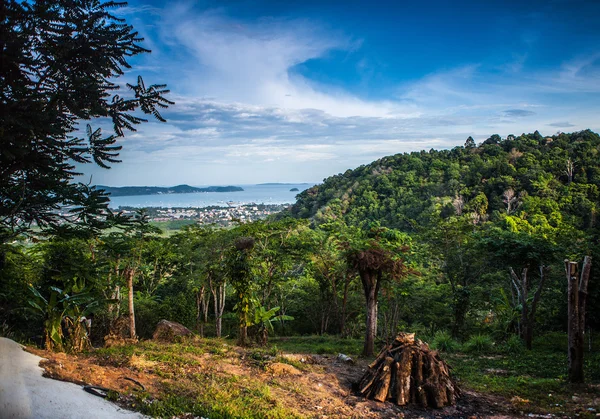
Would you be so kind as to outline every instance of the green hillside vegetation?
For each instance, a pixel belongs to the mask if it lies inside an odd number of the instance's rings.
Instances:
[[[377,220],[389,227],[417,233],[430,228],[440,219],[466,214],[478,219],[476,224],[482,224],[486,221],[496,222],[509,215],[527,219],[540,225],[542,216],[553,226],[566,222],[578,229],[589,229],[594,227],[600,184],[599,136],[590,130],[544,138],[538,133],[503,139],[496,135],[489,138],[477,147],[472,143],[449,150],[433,150],[388,156],[369,164],[326,179],[320,184],[301,193],[291,213],[298,218],[314,217],[318,220],[329,215],[342,215],[349,224],[357,224],[365,220]]]
[[[433,150],[394,155],[326,179],[323,183],[301,193],[289,213],[298,218],[312,218],[316,226],[336,220],[352,226],[375,221],[411,235],[427,276],[435,276],[434,299],[421,307],[418,321],[426,325],[451,329],[455,337],[464,336],[471,326],[485,321],[504,322],[506,331],[524,326],[517,321],[522,309],[509,275],[509,269],[519,272],[528,267],[532,295],[540,280],[539,269],[544,266],[545,278],[535,320],[541,328],[564,330],[566,326],[566,284],[562,259],[581,260],[584,255],[598,256],[599,232],[597,219],[600,181],[600,136],[588,130],[580,132],[543,137],[537,132],[516,137],[511,135],[504,139],[494,134],[477,147],[471,137],[464,146],[442,151]],[[593,268],[590,289],[588,326],[595,330],[598,326],[599,270]],[[439,299],[452,295],[447,307],[452,309],[453,321],[442,326],[438,317],[429,313]]]

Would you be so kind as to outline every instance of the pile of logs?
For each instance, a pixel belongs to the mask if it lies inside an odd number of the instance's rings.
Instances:
[[[440,408],[444,406],[454,405],[461,392],[450,376],[449,367],[439,356],[438,351],[432,351],[426,343],[414,338],[414,334],[400,333],[392,344],[386,346],[371,364],[359,383],[358,388],[360,394],[364,397],[382,402],[388,400],[392,401],[401,406],[411,404],[427,407]]]

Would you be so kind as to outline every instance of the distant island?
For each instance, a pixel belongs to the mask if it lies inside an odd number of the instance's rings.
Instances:
[[[299,189],[295,187],[290,189],[291,192],[295,192],[299,191]]]
[[[235,192],[244,191],[243,188],[236,186],[211,186],[203,188],[199,188],[186,185],[181,185],[170,187],[137,186],[115,187],[97,185],[97,189],[102,189],[109,193],[114,197],[125,196],[150,195],[169,194],[201,193],[204,192]]]

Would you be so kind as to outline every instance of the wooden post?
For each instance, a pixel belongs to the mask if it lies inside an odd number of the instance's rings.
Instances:
[[[583,263],[580,281],[579,284],[579,303],[580,327],[582,334],[585,333],[585,325],[586,307],[588,292],[588,284],[591,268],[591,256],[585,256]]]
[[[587,296],[587,288],[591,267],[591,257],[585,256],[580,279],[578,276],[578,263],[565,260],[565,267],[568,283],[568,372],[569,381],[573,383],[582,383],[584,379],[583,363],[584,345],[585,320]]]
[[[136,330],[134,308],[133,281],[134,277],[134,271],[130,266],[126,272],[127,281],[129,293],[128,298],[129,319],[130,337],[132,339],[136,339]]]

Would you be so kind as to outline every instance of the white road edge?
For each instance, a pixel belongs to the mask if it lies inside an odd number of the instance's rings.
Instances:
[[[145,418],[141,414],[122,409],[116,405],[99,397],[90,394],[84,391],[82,386],[42,377],[43,370],[39,365],[41,358],[25,351],[21,345],[9,339],[0,337],[0,418],[5,419],[11,418],[26,419],[58,419]]]

